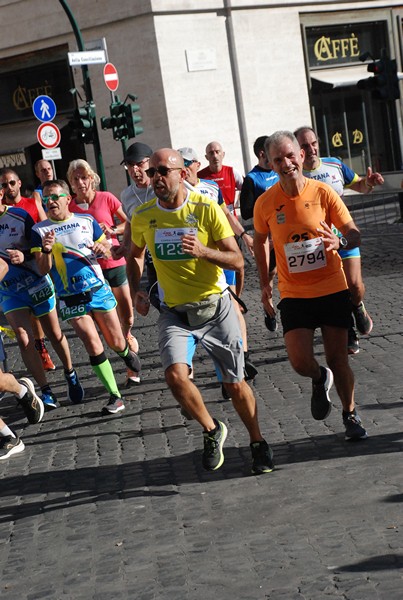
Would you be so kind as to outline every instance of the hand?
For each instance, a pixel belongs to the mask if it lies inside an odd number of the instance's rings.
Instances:
[[[97,258],[110,258],[111,256],[111,252],[110,247],[108,247],[101,242],[94,242],[92,246],[87,246],[90,248]]]
[[[182,247],[183,251],[187,253],[196,258],[202,258],[205,254],[206,247],[201,243],[196,235],[186,234],[181,239],[182,243]]]
[[[139,314],[143,316],[147,316],[150,306],[150,301],[149,297],[147,293],[143,291],[139,291],[135,293],[134,301],[135,309]]]
[[[124,245],[119,245],[117,246],[111,246],[111,254],[113,259],[117,260],[121,258],[125,255],[126,249]]]
[[[377,185],[381,185],[384,183],[384,179],[382,175],[381,174],[376,172],[372,172],[372,171],[371,167],[368,167],[367,170],[366,179],[365,177],[365,182],[368,188],[374,187]]]
[[[253,237],[246,233],[242,236],[242,240],[244,241],[247,248],[249,252],[252,256],[254,256],[253,243]]]
[[[50,231],[46,233],[42,239],[42,248],[47,251],[46,252],[50,253],[54,244],[56,240],[56,236],[54,231]]]
[[[15,265],[22,264],[24,261],[24,256],[23,252],[17,249],[7,249],[6,251],[9,257],[10,261],[11,264]]]
[[[325,221],[321,221],[320,223],[323,229],[317,228],[317,231],[320,233],[326,247],[326,251],[339,250],[340,246],[339,238],[332,230]]]
[[[262,288],[261,295],[261,301],[263,305],[266,312],[272,317],[274,317],[276,313],[275,312],[273,305],[272,298],[272,286],[268,284]]]

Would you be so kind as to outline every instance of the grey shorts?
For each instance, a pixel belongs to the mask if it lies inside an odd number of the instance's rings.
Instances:
[[[201,327],[193,328],[183,322],[179,314],[162,304],[158,323],[159,329],[159,350],[164,371],[173,364],[182,363],[191,366],[193,357],[199,341],[213,360],[218,380],[223,382],[232,383],[241,382],[244,378],[244,356],[240,326],[230,295],[226,293],[220,298],[220,305],[216,316]]]

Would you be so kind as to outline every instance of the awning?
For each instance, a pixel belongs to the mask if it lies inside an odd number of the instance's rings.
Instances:
[[[312,88],[321,89],[331,89],[356,85],[359,80],[366,79],[372,75],[367,70],[367,64],[348,67],[343,67],[324,69],[309,72],[312,82]]]

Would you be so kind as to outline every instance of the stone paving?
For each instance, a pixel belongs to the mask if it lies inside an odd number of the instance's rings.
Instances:
[[[195,378],[213,415],[225,421],[229,430],[223,467],[216,473],[206,473],[201,466],[202,437],[198,424],[185,421],[165,384],[156,349],[155,311],[135,322],[143,362],[142,383],[136,390],[125,393],[127,409],[117,416],[101,416],[100,410],[108,398],[89,367],[80,343],[69,328],[67,332],[78,371],[87,391],[84,405],[69,406],[60,366],[49,378],[63,407],[45,416],[43,423],[28,427],[11,398],[2,400],[2,415],[23,437],[27,450],[0,465],[0,597],[9,600],[119,600],[197,600],[207,597],[225,600],[401,600],[403,585],[403,406],[402,373],[403,328],[402,315],[403,226],[392,226],[386,235],[365,235],[363,242],[363,269],[367,290],[366,303],[375,323],[372,335],[361,339],[361,352],[350,359],[356,376],[356,401],[370,438],[362,443],[349,443],[344,440],[340,404],[333,388],[333,410],[325,422],[315,422],[310,415],[310,382],[294,374],[286,358],[281,331],[271,334],[264,326],[254,265],[248,266],[244,298],[250,308],[247,317],[251,354],[260,371],[254,387],[258,403],[261,425],[274,450],[277,468],[272,474],[256,477],[250,475],[251,461],[247,435],[230,403],[222,400],[209,357],[198,351],[195,363]],[[17,376],[24,374],[15,342],[7,341],[8,366]],[[124,382],[124,364],[109,352],[119,383]],[[324,357],[319,334],[315,339],[317,356]]]

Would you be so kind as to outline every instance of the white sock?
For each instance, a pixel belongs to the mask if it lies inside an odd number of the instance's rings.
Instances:
[[[16,437],[12,430],[6,425],[1,429],[0,430],[0,435],[4,437],[9,436],[10,436],[13,438],[15,438]]]
[[[28,390],[27,387],[22,384],[20,384],[21,389],[19,393],[16,394],[16,396],[20,399],[22,399],[24,397]]]

